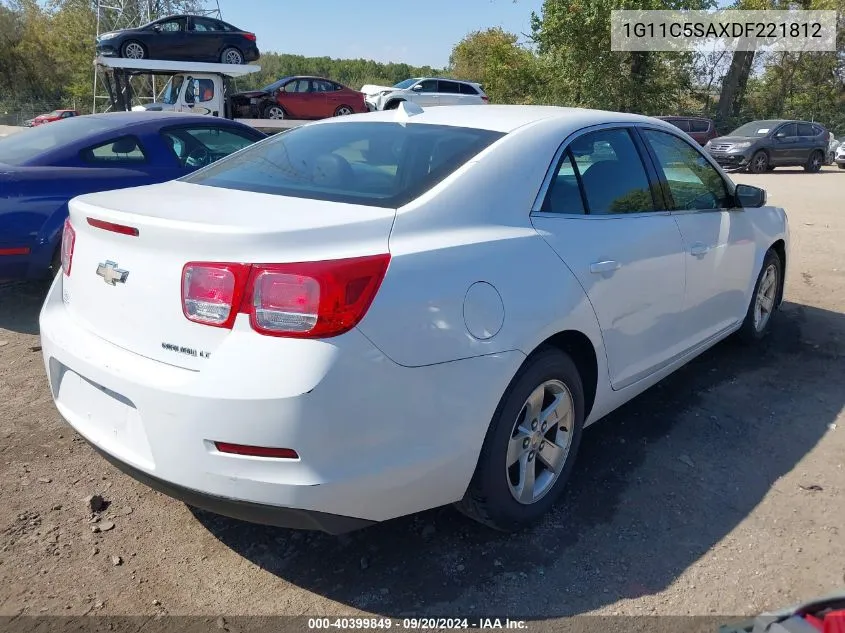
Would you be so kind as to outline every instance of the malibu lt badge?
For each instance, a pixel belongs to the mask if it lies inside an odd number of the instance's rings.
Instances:
[[[124,270],[117,268],[118,264],[115,262],[108,260],[106,262],[98,265],[96,272],[97,275],[103,278],[106,284],[114,286],[118,283],[124,284],[128,277],[129,271]]]

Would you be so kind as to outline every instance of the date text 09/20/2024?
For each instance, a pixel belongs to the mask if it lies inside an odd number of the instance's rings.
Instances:
[[[326,630],[333,629],[368,630],[389,629],[393,628],[407,630],[438,630],[461,629],[501,629],[522,630],[526,628],[526,623],[522,620],[512,620],[508,618],[406,618],[395,621],[389,618],[308,618],[308,630]]]

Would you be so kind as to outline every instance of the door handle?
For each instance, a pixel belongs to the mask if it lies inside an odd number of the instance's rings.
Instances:
[[[703,258],[709,251],[710,247],[703,243],[698,242],[693,244],[690,248],[690,254],[695,257],[699,258]]]
[[[613,272],[621,268],[621,264],[619,262],[611,260],[604,261],[596,262],[590,264],[590,273],[599,274]]]

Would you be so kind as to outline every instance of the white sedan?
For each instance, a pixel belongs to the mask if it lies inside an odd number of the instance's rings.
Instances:
[[[262,523],[337,533],[449,503],[497,530],[516,530],[538,520],[558,500],[575,463],[582,430],[731,334],[753,343],[766,334],[782,298],[790,239],[784,210],[767,205],[764,190],[733,183],[692,139],[670,124],[638,115],[538,106],[467,106],[424,109],[405,103],[396,110],[331,119],[286,131],[172,183],[89,195],[72,200],[63,240],[62,267],[39,315],[44,359],[56,407],[71,426],[113,464],[156,489],[211,511]]]

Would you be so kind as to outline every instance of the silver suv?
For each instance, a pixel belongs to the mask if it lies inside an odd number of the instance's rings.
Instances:
[[[365,95],[365,100],[370,110],[381,110],[394,109],[403,101],[413,102],[423,107],[429,107],[443,105],[477,105],[490,103],[488,97],[479,83],[443,78],[409,78],[391,87],[375,85],[365,85],[360,89]]]

